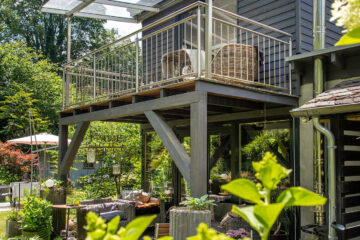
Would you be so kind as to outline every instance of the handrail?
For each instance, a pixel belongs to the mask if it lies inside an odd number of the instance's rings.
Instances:
[[[242,20],[249,23],[256,25],[269,30],[283,34],[287,36],[292,37],[292,35],[288,33],[278,29],[272,27],[261,23],[251,19],[245,17],[238,14],[236,14],[226,10],[213,6],[213,9],[217,11],[221,12],[225,14],[236,18],[240,20]]]
[[[196,2],[188,6],[178,10],[154,22],[150,24],[123,37],[96,50],[85,55],[70,62],[65,64],[64,67],[67,67],[74,63],[79,61],[85,58],[95,54],[118,43],[135,35],[139,33],[147,30],[167,20],[168,20],[177,15],[185,12],[189,10],[198,6],[207,6],[207,4],[199,1]]]

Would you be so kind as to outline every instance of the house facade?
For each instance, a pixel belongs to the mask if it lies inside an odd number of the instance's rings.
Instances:
[[[67,17],[75,16],[96,17],[90,8],[94,4],[111,5],[127,9],[121,16],[107,15],[106,11],[101,12],[104,19],[142,23],[143,28],[104,47],[68,63],[65,67],[63,86],[63,109],[60,114],[59,176],[64,179],[68,174],[78,149],[91,121],[105,121],[128,122],[141,124],[143,137],[142,186],[145,191],[150,189],[148,168],[151,160],[148,145],[152,134],[157,133],[173,160],[172,186],[174,190],[174,204],[178,204],[183,193],[183,178],[190,187],[191,195],[198,197],[208,193],[212,187],[209,181],[214,166],[221,160],[228,166],[229,176],[235,179],[250,171],[251,159],[245,148],[259,136],[267,137],[269,133],[287,139],[278,156],[287,167],[293,170],[288,186],[302,186],[322,194],[327,195],[327,183],[324,179],[327,174],[325,160],[319,168],[314,167],[313,132],[314,127],[310,120],[306,123],[299,117],[293,117],[289,112],[315,97],[312,64],[313,58],[313,1],[308,0],[290,1],[269,0],[255,1],[246,0],[176,1],[140,1],[136,4],[114,3],[110,1],[85,1],[76,8],[62,10]],[[319,53],[326,63],[326,89],[336,83],[358,75],[354,53],[358,48],[341,49],[331,48],[341,36],[341,30],[329,21],[331,1],[325,1],[326,28],[325,43],[331,50]],[[318,226],[324,231],[330,225],[326,217],[326,207],[313,209],[292,209],[290,239],[300,239],[310,233],[319,235]],[[77,129],[70,145],[67,145],[68,125],[77,124]],[[186,137],[191,139],[191,149],[189,154],[181,144]],[[220,140],[217,148],[211,151],[211,136],[218,136]],[[46,12],[55,12],[50,0],[42,9]],[[345,59],[348,63],[345,68],[342,63]],[[239,198],[232,201],[239,204]],[[355,221],[358,215],[352,214]],[[340,52],[334,55],[330,51]],[[348,238],[343,234],[343,240]],[[338,222],[343,226],[347,224]],[[322,185],[317,184],[322,180]]]

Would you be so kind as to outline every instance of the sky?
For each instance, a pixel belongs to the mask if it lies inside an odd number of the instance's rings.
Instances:
[[[130,23],[113,21],[107,21],[106,25],[105,23],[105,28],[109,29],[114,28],[118,30],[118,33],[120,36],[124,36],[133,32],[141,28],[141,24]]]

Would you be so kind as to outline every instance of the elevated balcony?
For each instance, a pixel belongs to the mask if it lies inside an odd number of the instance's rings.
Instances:
[[[162,88],[177,88],[181,86],[191,86],[197,80],[204,80],[237,87],[253,88],[257,90],[267,91],[278,94],[292,95],[291,65],[284,59],[291,56],[292,44],[291,35],[282,31],[222,9],[201,2],[197,2],[148,25],[133,33],[67,64],[64,69],[63,88],[63,110],[67,110],[97,103],[134,95],[144,95]]]

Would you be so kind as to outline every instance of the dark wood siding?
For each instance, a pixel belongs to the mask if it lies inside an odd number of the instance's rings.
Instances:
[[[301,32],[301,38],[299,39],[301,48],[301,52],[313,51],[313,0],[301,0],[301,15],[300,22],[301,22],[299,31]],[[331,8],[332,0],[327,0],[326,3],[326,47],[330,47],[334,45],[338,40],[341,36],[342,28],[336,27],[334,23],[329,21],[331,14]]]

